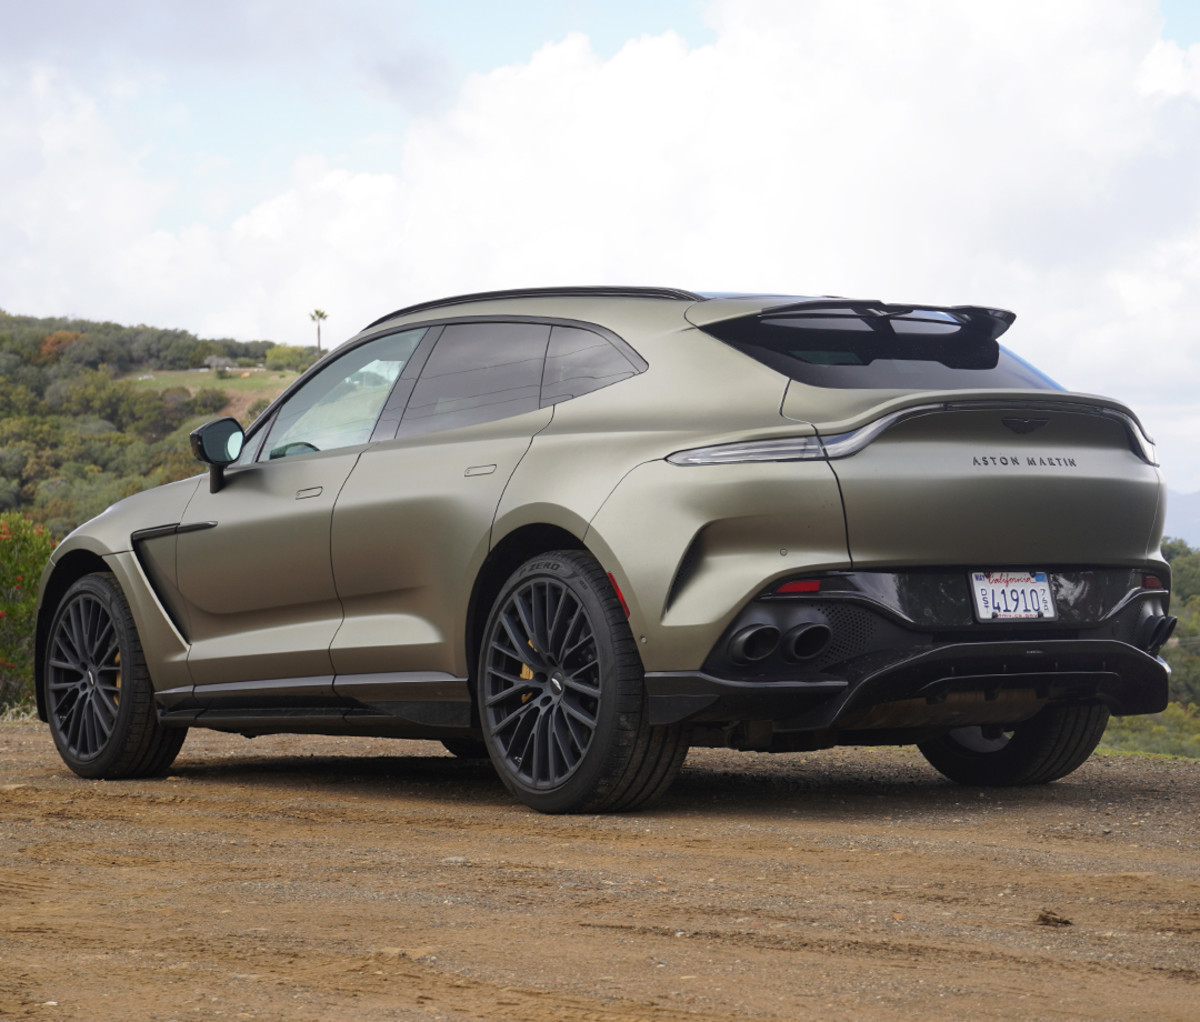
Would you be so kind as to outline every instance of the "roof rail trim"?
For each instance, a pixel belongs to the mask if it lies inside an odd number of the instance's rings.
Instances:
[[[614,297],[653,298],[694,302],[705,301],[704,296],[680,289],[657,287],[623,286],[565,286],[500,290],[466,294],[425,302],[402,308],[379,318],[364,328],[368,330],[396,317],[448,306],[486,300],[537,297]]]

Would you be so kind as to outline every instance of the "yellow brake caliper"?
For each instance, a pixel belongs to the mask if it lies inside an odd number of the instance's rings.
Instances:
[[[522,680],[531,681],[534,677],[534,673],[530,665],[523,663],[519,676]],[[521,696],[521,701],[523,704],[527,702],[532,698],[534,693],[531,691],[526,691]],[[531,649],[534,648],[531,640],[527,640]]]

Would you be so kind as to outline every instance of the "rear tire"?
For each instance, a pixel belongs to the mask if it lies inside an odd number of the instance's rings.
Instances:
[[[1101,739],[1109,718],[1109,711],[1104,705],[1049,706],[1027,721],[1005,728],[969,727],[956,729],[934,739],[918,744],[919,749],[931,765],[949,779],[969,786],[1019,786],[1046,783],[1065,777],[1088,759]]]
[[[491,760],[508,789],[526,805],[546,813],[621,811],[644,807],[662,794],[676,777],[687,751],[687,731],[683,725],[650,727],[641,660],[619,600],[601,566],[587,552],[566,550],[539,555],[516,571],[498,595],[485,628],[480,656],[478,699],[481,721]]]
[[[70,769],[81,777],[112,779],[163,775],[174,760],[186,736],[186,729],[167,729],[160,726],[153,700],[153,690],[134,621],[122,591],[111,573],[97,573],[82,577],[65,593],[51,624],[46,652],[43,685],[51,732],[62,759]]]

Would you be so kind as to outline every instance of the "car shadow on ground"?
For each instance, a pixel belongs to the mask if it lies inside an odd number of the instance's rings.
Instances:
[[[1077,775],[1054,784],[1022,788],[982,788],[958,786],[944,779],[912,754],[841,751],[836,755],[761,756],[694,750],[674,784],[656,804],[636,814],[640,816],[708,815],[773,816],[783,812],[875,818],[893,816],[900,811],[944,811],[958,815],[976,808],[997,809],[1085,803],[1097,799],[1097,787]],[[240,754],[182,756],[170,773],[192,782],[262,786],[293,791],[344,793],[367,799],[407,798],[425,802],[521,808],[506,790],[487,760],[455,758],[432,746],[428,755],[255,755],[252,749]]]

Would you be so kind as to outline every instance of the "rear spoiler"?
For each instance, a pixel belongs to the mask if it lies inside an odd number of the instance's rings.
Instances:
[[[942,306],[886,303],[875,300],[852,300],[839,298],[806,300],[767,308],[758,312],[756,318],[767,321],[784,319],[798,321],[808,318],[829,320],[831,314],[857,318],[876,331],[895,336],[892,321],[898,319],[911,323],[928,323],[932,325],[946,325],[948,318],[975,339],[995,341],[1013,324],[1016,314],[1006,310],[976,306]]]
[[[1000,355],[997,340],[1015,320],[1015,314],[1006,310],[975,306],[940,306],[835,298],[819,298],[759,304],[726,303],[692,306],[687,318],[706,332],[736,346],[745,346],[785,355],[800,349],[853,353],[853,358],[868,363],[877,359],[934,359],[952,368],[994,368]]]

